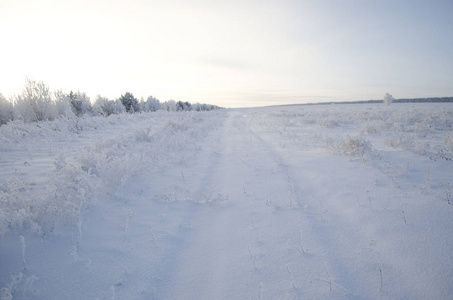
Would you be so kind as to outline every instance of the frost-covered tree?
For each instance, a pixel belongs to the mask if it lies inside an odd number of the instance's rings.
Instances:
[[[113,114],[114,107],[113,106],[111,102],[108,98],[97,95],[95,102],[93,105],[93,110],[97,112],[98,114],[108,116],[112,114]]]
[[[126,112],[126,108],[125,107],[120,100],[116,99],[117,100],[110,100],[110,102],[112,102],[114,108],[113,113],[114,114],[121,114]]]
[[[185,102],[179,101],[176,103],[176,110],[179,111],[190,111],[191,109],[191,104],[189,102]]]
[[[0,93],[0,125],[3,124],[5,124],[13,119],[13,106],[11,102],[9,101]]]
[[[71,104],[71,99],[68,94],[64,93],[62,90],[58,90],[54,92],[54,95],[56,110],[59,116],[67,116],[74,115]]]
[[[384,103],[384,104],[389,105],[394,101],[394,99],[392,95],[388,93],[386,93],[383,99]]]
[[[193,104],[192,105],[192,110],[197,111],[201,111],[201,104],[199,103],[195,103]]]
[[[90,113],[92,112],[92,108],[91,104],[90,99],[86,94],[79,91],[75,93],[71,91],[69,95],[70,101],[72,108],[73,111],[76,116],[82,116],[83,114]]]
[[[149,97],[148,97],[147,101],[150,107],[150,110],[153,111],[157,111],[163,108],[159,100],[158,99],[151,96]]]
[[[37,121],[50,120],[54,119],[58,116],[55,104],[52,98],[49,88],[42,82],[38,82],[28,79],[26,79],[25,87],[21,94],[16,95],[14,98],[14,107],[13,111],[15,119],[22,119],[26,122]]]
[[[204,104],[196,103],[191,105],[191,110],[200,111],[207,111],[214,110],[222,108],[214,105]]]
[[[143,97],[141,97],[139,102],[139,106],[140,112],[148,112],[149,110],[149,108],[146,101],[145,101]]]
[[[149,96],[146,101],[145,104],[147,111],[151,111],[153,112],[161,109],[161,105],[160,101],[156,98],[152,97],[154,96]]]
[[[176,102],[173,100],[167,100],[169,101],[165,101],[162,106],[163,106],[163,108],[167,111],[176,111]]]
[[[139,104],[138,100],[134,97],[132,93],[127,92],[123,95],[121,95],[121,97],[119,99],[122,103],[126,109],[126,112],[130,113],[139,112],[140,110]]]
[[[120,100],[109,100],[108,98],[98,95],[95,102],[93,106],[93,108],[97,113],[102,115],[107,116],[114,114],[120,114],[125,112],[126,111],[124,106]]]

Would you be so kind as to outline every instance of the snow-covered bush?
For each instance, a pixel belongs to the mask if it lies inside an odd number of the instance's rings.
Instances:
[[[64,156],[60,156],[55,162],[55,167],[52,178],[48,181],[42,182],[38,178],[33,182],[27,182],[14,178],[0,183],[0,234],[9,231],[20,233],[24,231],[29,231],[39,235],[45,235],[51,233],[58,223],[71,224],[76,224],[80,217],[81,212],[94,200],[88,198],[96,194],[97,188],[97,182],[92,179],[92,175],[85,172],[75,164],[70,164],[65,161]]]
[[[389,137],[385,138],[385,144],[391,147],[405,149],[413,147],[414,143],[413,137],[412,139],[407,136],[399,134],[400,135],[393,135]]]
[[[94,202],[114,193],[130,178],[145,172],[153,172],[166,167],[172,163],[190,163],[199,151],[199,144],[218,123],[213,121],[219,117],[187,111],[183,114],[160,111],[151,113],[111,115],[107,118],[102,116],[62,117],[52,121],[35,123],[26,123],[16,120],[0,127],[0,144],[6,149],[14,149],[19,145],[23,148],[28,145],[41,153],[49,151],[50,158],[55,154],[53,167],[48,166],[47,176],[35,179],[11,177],[0,181],[0,236],[6,232],[22,232],[27,231],[41,235],[50,234],[56,226],[63,224],[75,225],[79,222],[83,211]],[[61,148],[62,143],[72,142],[76,137],[97,136],[101,133],[108,133],[86,147],[79,146],[76,154],[72,154],[70,149]],[[130,130],[123,130],[126,125]]]
[[[191,110],[200,111],[209,111],[219,109],[221,109],[221,107],[214,105],[207,104],[195,103],[196,104],[191,104]]]
[[[110,100],[109,102],[110,104],[113,108],[113,114],[121,114],[126,112],[126,108],[125,107],[120,100],[116,99],[118,100]]]
[[[413,129],[414,132],[418,138],[422,138],[427,136],[432,130],[432,129],[431,125],[423,122],[421,123],[414,124]]]
[[[120,100],[110,100],[107,98],[98,95],[95,102],[93,106],[93,110],[97,112],[97,114],[105,116],[109,116],[113,114],[120,114],[126,112],[126,109]]]
[[[79,91],[75,93],[71,91],[69,95],[70,101],[72,108],[73,111],[76,116],[81,116],[85,114],[90,113],[92,112],[92,108],[91,104],[90,99],[86,94]]]
[[[149,111],[156,111],[162,109],[161,104],[159,100],[151,96],[149,96],[146,103],[147,103]]]
[[[37,82],[26,78],[26,84],[24,89],[21,94],[16,95],[14,101],[14,118],[23,120],[26,122],[50,120],[54,119],[58,116],[56,107],[48,87],[42,82]]]
[[[115,113],[115,101],[110,100],[107,98],[97,95],[96,101],[93,105],[93,109],[97,114],[105,116],[108,116]]]
[[[343,148],[343,152],[348,155],[355,156],[363,157],[367,155],[371,152],[372,148],[371,143],[367,140],[361,137],[354,137],[348,136],[345,143],[344,144]]]
[[[111,113],[112,115],[112,110],[109,106],[109,100],[108,98],[97,95],[96,99],[92,107],[95,112],[100,115],[109,116]]]
[[[57,90],[54,94],[55,100],[55,104],[58,116],[67,116],[65,117],[73,116],[74,114],[72,110],[71,102],[71,98],[61,90]]]
[[[176,102],[173,100],[169,100],[165,102],[162,105],[163,108],[167,111],[176,111]]]
[[[370,122],[372,123],[367,123],[362,130],[362,133],[367,134],[375,134],[381,131],[379,124],[376,122]]]
[[[9,102],[0,92],[0,125],[5,124],[13,119],[13,106],[11,102]]]
[[[383,99],[384,103],[384,104],[389,105],[392,103],[394,99],[392,95],[388,93],[386,93]]]
[[[143,112],[154,112],[161,109],[161,106],[160,101],[152,96],[149,96],[145,102],[143,99],[140,102],[140,111]]]
[[[45,200],[42,196],[42,190],[33,189],[34,182],[24,182],[16,178],[11,178],[0,183],[0,234],[6,231],[21,232],[24,227],[37,233],[40,233],[40,228],[39,221],[37,217],[46,206],[40,203],[38,206],[34,205],[36,199]]]
[[[367,140],[360,136],[347,136],[343,138],[339,137],[335,138],[337,139],[329,138],[326,140],[327,144],[327,148],[335,152],[347,155],[349,156],[365,158],[371,154],[373,148],[371,143]]]

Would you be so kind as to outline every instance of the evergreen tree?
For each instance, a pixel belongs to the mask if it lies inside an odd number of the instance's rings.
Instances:
[[[179,111],[190,111],[191,109],[191,104],[189,102],[185,102],[179,101],[176,103],[176,110]]]
[[[90,99],[86,94],[79,91],[77,93],[73,93],[72,90],[69,95],[71,106],[73,111],[76,116],[80,116],[86,113],[91,112],[92,112],[92,108],[91,104]]]
[[[121,95],[121,97],[119,99],[122,103],[126,109],[126,112],[131,113],[139,112],[140,110],[140,108],[138,100],[134,97],[132,93],[127,92],[123,95]]]

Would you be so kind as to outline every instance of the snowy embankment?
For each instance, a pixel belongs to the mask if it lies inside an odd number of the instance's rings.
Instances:
[[[452,190],[453,186],[453,106],[449,104],[397,104],[387,107],[376,104],[360,105],[299,106],[230,110],[208,112],[160,113],[112,116],[108,118],[64,119],[51,122],[24,124],[16,122],[0,127],[0,277],[1,299],[236,299],[377,298],[446,299],[453,294]]]

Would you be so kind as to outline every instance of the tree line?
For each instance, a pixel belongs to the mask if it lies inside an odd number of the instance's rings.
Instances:
[[[98,115],[107,116],[114,114],[130,113],[151,112],[160,110],[171,111],[208,111],[222,108],[215,105],[197,103],[193,104],[187,102],[170,100],[161,103],[157,98],[150,96],[146,99],[142,99],[138,100],[132,93],[128,92],[113,100],[98,95],[93,103],[86,94],[79,91],[75,92],[72,91],[68,94],[58,90],[52,93],[47,85],[42,82],[26,79],[25,86],[22,92],[14,96],[8,100],[0,93],[0,125],[13,120],[22,120],[25,122],[52,120],[62,116],[75,116],[80,117],[84,115],[89,115],[94,116]]]

